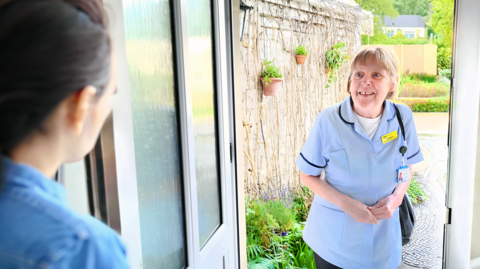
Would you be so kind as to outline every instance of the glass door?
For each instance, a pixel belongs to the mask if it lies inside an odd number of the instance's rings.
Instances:
[[[230,158],[230,121],[228,114],[226,52],[227,47],[224,28],[217,21],[225,21],[223,2],[215,0],[104,0],[109,15],[117,68],[117,93],[113,101],[113,125],[115,141],[115,154],[107,158],[115,158],[117,170],[119,210],[122,234],[133,268],[237,268],[238,260],[235,244],[237,235],[235,219],[236,215],[235,186],[232,177],[232,164]]]

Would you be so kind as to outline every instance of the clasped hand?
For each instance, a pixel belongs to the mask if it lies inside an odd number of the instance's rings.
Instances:
[[[369,207],[358,201],[354,199],[350,200],[344,210],[348,214],[358,222],[370,224],[378,224],[379,220],[391,218],[396,208],[393,197],[389,196],[377,202],[374,206]]]

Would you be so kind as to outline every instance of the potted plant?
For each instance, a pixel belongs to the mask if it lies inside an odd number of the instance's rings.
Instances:
[[[296,50],[296,58],[297,64],[304,64],[304,63],[306,59],[309,54],[306,48],[306,46],[297,46]]]
[[[280,88],[281,83],[283,80],[283,76],[280,71],[280,70],[274,63],[275,59],[274,58],[271,62],[264,58],[264,68],[261,74],[261,79],[263,86],[264,95],[267,96],[277,96],[278,89]]]
[[[337,72],[343,63],[348,63],[350,58],[347,54],[346,48],[345,47],[345,43],[338,42],[331,50],[326,51],[326,64],[325,73],[328,77],[326,86],[324,87],[329,88],[332,82],[336,82],[338,79],[335,74],[336,70]]]

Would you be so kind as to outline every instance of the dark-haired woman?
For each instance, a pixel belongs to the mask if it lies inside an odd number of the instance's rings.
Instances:
[[[115,72],[111,60],[111,44],[103,23],[101,3],[93,0],[29,0],[0,1],[0,217],[0,268],[128,268],[124,246],[115,232],[93,217],[79,214],[68,208],[63,187],[50,179],[62,163],[80,160],[92,149],[103,123],[110,111],[110,98],[114,91]]]

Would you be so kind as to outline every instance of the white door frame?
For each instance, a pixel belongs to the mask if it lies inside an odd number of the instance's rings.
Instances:
[[[480,90],[480,18],[479,14],[480,8],[480,0],[456,0],[454,30],[454,44],[452,74],[452,83],[450,116],[449,149],[449,165],[446,206],[451,209],[450,224],[446,224],[444,267],[449,269],[462,268],[469,268],[471,242],[475,172],[479,114]]]
[[[229,96],[228,92],[231,78],[228,73],[227,62],[228,39],[226,35],[226,29],[229,25],[225,12],[224,0],[212,0],[213,8],[213,38],[216,73],[216,97],[218,128],[219,161],[221,182],[221,197],[222,223],[201,249],[200,247],[198,225],[197,202],[197,190],[195,172],[194,137],[193,132],[192,96],[189,85],[193,82],[189,79],[188,62],[188,48],[187,0],[173,0],[171,5],[172,23],[176,62],[175,69],[178,94],[178,104],[183,177],[187,252],[188,268],[238,268],[237,217],[236,185],[234,175],[235,168],[231,158],[232,131],[229,110]],[[117,70],[117,93],[113,98],[113,121],[115,137],[115,155],[117,166],[118,191],[122,237],[126,245],[132,269],[142,268],[142,257],[135,157],[135,151],[133,143],[133,132],[132,115],[130,99],[129,76],[126,49],[124,18],[122,0],[104,0],[111,27],[110,31],[114,45]]]

